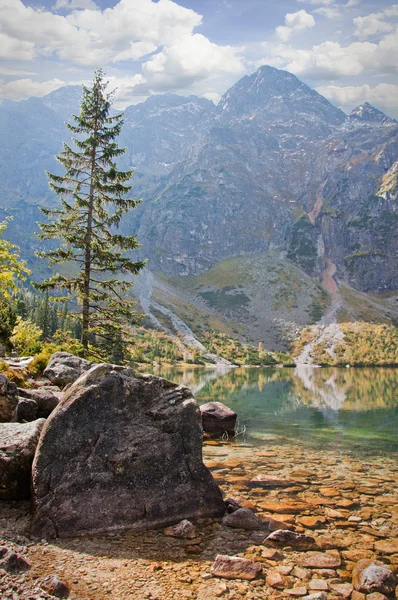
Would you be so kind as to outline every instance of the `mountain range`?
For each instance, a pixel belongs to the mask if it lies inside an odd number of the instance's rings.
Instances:
[[[127,216],[122,226],[124,233],[137,233],[141,243],[140,258],[148,258],[148,267],[137,283],[137,294],[146,313],[165,328],[178,330],[178,319],[182,320],[196,333],[206,326],[255,342],[261,341],[271,349],[284,348],[297,329],[309,323],[360,320],[398,322],[398,191],[398,123],[366,102],[347,115],[288,72],[265,66],[242,78],[221,99],[217,106],[203,98],[167,94],[148,98],[145,102],[126,107],[120,143],[127,148],[119,166],[136,169],[132,182],[135,196],[144,199],[137,209]],[[10,213],[15,217],[8,231],[29,261],[35,277],[41,277],[47,267],[31,257],[40,244],[34,235],[37,220],[42,220],[37,206],[51,206],[57,201],[48,188],[45,170],[60,171],[55,157],[68,137],[64,122],[79,110],[80,86],[68,86],[43,97],[16,102],[4,100],[0,106],[0,217]]]

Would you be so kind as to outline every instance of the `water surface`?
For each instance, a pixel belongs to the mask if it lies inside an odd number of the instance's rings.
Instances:
[[[246,432],[236,441],[258,445],[275,439],[289,443],[296,442],[310,446],[328,448],[332,451],[348,450],[359,456],[373,454],[388,454],[398,452],[398,370],[385,368],[370,369],[320,368],[301,366],[295,369],[277,369],[239,368],[235,369],[203,368],[184,368],[163,366],[155,370],[155,374],[190,387],[199,403],[218,401],[225,403],[238,413],[240,431],[245,427]]]

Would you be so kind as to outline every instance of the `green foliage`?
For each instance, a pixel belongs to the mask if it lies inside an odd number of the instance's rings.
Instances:
[[[10,297],[10,293],[16,290],[15,278],[24,279],[30,272],[26,267],[26,263],[20,260],[17,246],[5,240],[3,236],[8,224],[9,218],[0,223],[0,294],[6,298]]]
[[[0,343],[5,345],[8,350],[10,347],[10,338],[17,319],[17,315],[12,304],[9,299],[0,294]]]
[[[244,293],[231,286],[226,286],[221,289],[213,291],[207,291],[199,292],[199,295],[211,306],[216,308],[216,309],[232,311],[243,309],[249,304],[250,300]]]
[[[4,344],[9,350],[10,346],[10,338],[13,328],[15,327],[17,314],[11,298],[12,294],[17,290],[16,283],[17,278],[24,279],[30,272],[26,267],[26,263],[20,260],[17,246],[5,240],[3,236],[8,224],[10,218],[0,222],[0,343]]]
[[[14,347],[18,352],[21,355],[29,356],[38,353],[42,348],[42,344],[41,340],[43,332],[39,327],[30,321],[25,321],[20,318],[22,317],[17,317],[17,321],[12,333],[10,340]]]
[[[344,366],[348,364],[352,366],[379,366],[398,365],[398,328],[389,325],[360,322],[354,323],[341,323],[340,327],[343,334],[343,339],[336,339],[332,354],[330,354],[330,340],[314,343],[312,354],[313,363],[325,366]],[[292,355],[297,357],[307,344],[315,341],[319,333],[319,327],[307,327],[300,333],[300,338],[292,344]]]
[[[281,353],[275,353],[269,352],[263,349],[262,343],[259,344],[257,348],[249,345],[245,345],[240,342],[221,333],[211,332],[207,332],[202,336],[201,340],[209,352],[239,365],[256,366],[272,366],[278,364],[292,364],[292,359],[288,355]]]
[[[101,70],[96,70],[91,88],[84,87],[79,116],[74,116],[74,124],[67,124],[68,129],[75,135],[73,148],[65,144],[57,158],[66,171],[64,175],[48,174],[50,186],[60,198],[61,206],[55,209],[42,209],[49,221],[40,225],[42,232],[39,237],[45,240],[61,239],[61,245],[57,249],[38,253],[39,257],[48,258],[50,265],[73,265],[36,286],[42,290],[58,290],[63,296],[56,297],[57,301],[68,300],[81,307],[77,313],[81,322],[81,336],[85,354],[89,354],[89,344],[99,336],[113,346],[117,342],[125,346],[128,337],[125,325],[138,320],[138,315],[133,312],[133,302],[126,297],[133,283],[128,276],[136,275],[144,265],[144,261],[134,262],[128,254],[139,247],[136,236],[124,236],[116,232],[125,213],[136,207],[138,201],[124,197],[132,189],[128,183],[134,171],[119,171],[115,162],[126,150],[117,146],[115,139],[119,136],[122,125],[122,115],[109,116],[114,94],[106,92],[107,83]]]
[[[52,354],[60,351],[69,352],[77,356],[83,357],[84,349],[81,342],[72,337],[71,335],[58,330],[55,333],[50,342],[43,343],[41,349],[35,356],[29,367],[29,372],[34,375],[40,375],[45,369]]]
[[[128,347],[128,355],[133,362],[151,364],[154,362],[164,362],[169,363],[182,362],[184,359],[184,348],[181,342],[180,342],[166,333],[153,330],[147,330],[142,327],[135,328],[133,343]]]

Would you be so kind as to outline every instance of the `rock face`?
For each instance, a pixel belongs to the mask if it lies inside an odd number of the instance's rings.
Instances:
[[[202,434],[199,411],[189,389],[152,376],[134,376],[131,371],[110,365],[97,365],[77,380],[65,393],[63,399],[47,421],[41,436],[33,467],[33,534],[50,537],[132,529],[155,528],[187,518],[217,516],[224,513],[225,507],[220,491],[202,460]]]
[[[200,410],[202,417],[202,424],[204,432],[214,435],[222,435],[224,432],[233,433],[236,425],[237,413],[233,411],[220,402],[210,402],[200,406]]]
[[[35,402],[37,406],[37,418],[47,418],[56,407],[59,401],[58,399],[51,391],[43,389],[31,390],[30,389],[18,388],[18,396]]]
[[[353,571],[353,580],[352,580],[355,590],[365,593],[370,594],[374,592],[378,592],[389,595],[393,593],[397,583],[397,579],[389,566],[378,561],[363,559],[356,564]]]
[[[31,422],[37,419],[38,417],[37,413],[38,409],[36,402],[32,400],[25,398],[21,398],[18,402],[15,419],[18,422]]]
[[[78,379],[82,373],[86,372],[95,364],[66,352],[56,352],[51,356],[48,364],[43,374],[46,377],[54,384],[62,387],[72,383]]]
[[[9,422],[15,420],[16,415],[15,412],[18,404],[17,391],[17,387],[15,383],[9,382],[7,378],[4,374],[0,374],[0,422]]]
[[[0,424],[0,499],[5,500],[16,500],[30,497],[31,469],[35,451],[39,438],[41,430],[45,422],[43,418],[30,423],[10,423]]]

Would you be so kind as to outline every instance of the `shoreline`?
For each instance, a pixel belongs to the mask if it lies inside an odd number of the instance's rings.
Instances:
[[[32,541],[25,537],[23,532],[29,521],[29,503],[0,503],[2,518],[0,522],[1,543],[23,545],[27,558],[32,562],[32,569],[18,579],[20,598],[26,600],[44,575],[55,573],[71,587],[71,600],[142,600],[169,600],[182,599],[213,600],[218,597],[230,600],[245,598],[255,600],[287,598],[293,596],[286,590],[303,589],[309,594],[317,591],[317,586],[326,591],[328,600],[342,598],[334,589],[350,591],[352,571],[359,559],[376,558],[398,572],[398,541],[396,535],[398,523],[398,465],[392,457],[370,455],[359,458],[348,452],[325,450],[316,451],[302,443],[280,443],[275,439],[270,439],[255,447],[248,444],[203,444],[204,460],[222,489],[224,496],[238,498],[241,505],[251,509],[263,522],[272,520],[315,539],[317,553],[323,558],[317,567],[300,566],[310,552],[290,545],[276,546],[264,541],[270,531],[260,530],[251,531],[231,528],[214,519],[197,522],[198,536],[193,540],[182,540],[166,537],[162,531],[133,532],[47,541]],[[213,577],[209,573],[211,565],[217,554],[240,556],[259,563],[264,574],[251,582]],[[0,578],[0,593],[11,581],[11,576]],[[336,557],[335,567],[321,565],[330,556]]]

